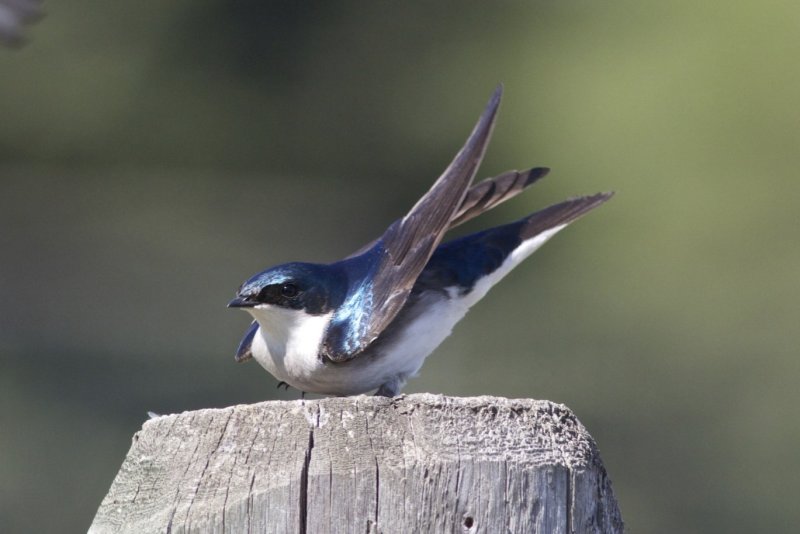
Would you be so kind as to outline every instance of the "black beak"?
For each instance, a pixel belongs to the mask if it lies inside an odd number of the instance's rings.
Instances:
[[[227,305],[228,308],[244,308],[253,307],[258,303],[246,297],[238,296],[230,301]]]

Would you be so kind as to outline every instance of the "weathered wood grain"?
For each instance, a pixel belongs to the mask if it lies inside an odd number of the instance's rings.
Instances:
[[[134,437],[132,447],[90,527],[90,533],[208,532],[233,533],[397,533],[420,532],[516,533],[621,533],[624,525],[594,441],[568,408],[547,401],[513,400],[492,397],[454,398],[422,394],[389,399],[365,396],[308,401],[272,402],[171,415],[148,421]]]

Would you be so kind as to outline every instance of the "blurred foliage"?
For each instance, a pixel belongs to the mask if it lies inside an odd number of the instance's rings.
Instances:
[[[275,390],[275,380],[253,363],[234,365],[232,354],[249,320],[224,306],[242,279],[271,264],[294,259],[329,262],[353,251],[411,206],[455,154],[498,80],[506,84],[505,103],[481,176],[534,165],[551,165],[553,174],[534,190],[470,224],[470,230],[507,221],[569,195],[615,189],[618,197],[552,241],[477,306],[406,390],[448,394],[548,398],[573,407],[598,441],[631,532],[791,532],[800,519],[795,502],[800,399],[798,198],[800,5],[790,2],[437,2],[280,2],[181,0],[165,3],[74,2],[46,2],[47,17],[30,30],[30,44],[17,51],[0,50],[0,401],[0,532],[66,532],[86,529],[147,410],[171,412],[299,395]]]

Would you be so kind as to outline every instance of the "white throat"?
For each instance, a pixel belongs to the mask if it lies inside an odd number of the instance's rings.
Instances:
[[[253,357],[261,365],[280,380],[293,383],[312,374],[321,364],[318,357],[319,349],[333,313],[322,315],[310,315],[302,310],[293,310],[271,305],[260,305],[248,310],[258,323],[260,327],[253,339],[252,350]]]
[[[261,327],[261,333],[269,351],[274,357],[287,358],[309,354],[312,354],[316,358],[324,335],[332,314],[318,315],[309,315],[305,311],[282,308],[277,306],[261,304],[249,310]]]

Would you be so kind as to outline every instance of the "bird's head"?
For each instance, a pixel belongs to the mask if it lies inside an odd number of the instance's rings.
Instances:
[[[295,262],[279,265],[266,270],[250,278],[238,288],[236,298],[229,302],[228,307],[241,308],[257,317],[259,309],[265,311],[278,309],[303,311],[310,315],[322,315],[331,312],[342,302],[346,287],[346,281],[335,268],[325,265]]]

